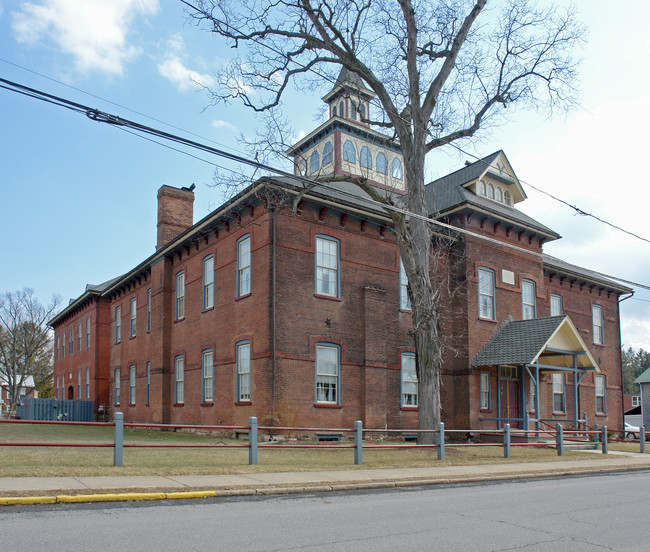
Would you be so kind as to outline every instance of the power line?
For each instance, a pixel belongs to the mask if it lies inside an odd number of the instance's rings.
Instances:
[[[106,123],[115,126],[132,134],[136,131],[149,135],[154,136],[225,158],[232,161],[267,171],[271,173],[296,180],[308,186],[318,186],[322,188],[353,199],[358,200],[358,196],[327,184],[300,175],[296,175],[280,169],[191,140],[101,111],[97,109],[4,79],[0,77],[0,88],[15,92],[83,114],[94,121]],[[414,213],[394,205],[389,205],[369,198],[363,198],[366,203],[410,217],[424,220],[428,223],[455,232],[475,237],[502,247],[520,251],[529,254],[542,256],[526,249],[486,236]],[[594,271],[590,272],[607,278],[650,290],[650,286]],[[203,162],[211,163],[207,160],[185,153]],[[147,139],[158,144],[157,140]]]

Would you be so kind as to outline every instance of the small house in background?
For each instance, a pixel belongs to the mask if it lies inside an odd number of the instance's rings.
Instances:
[[[0,373],[0,417],[7,417],[11,402],[11,390],[6,375]],[[24,376],[21,387],[18,390],[18,402],[22,402],[26,398],[30,397],[37,398],[39,394],[35,388],[35,384],[33,376]]]
[[[650,367],[634,380],[640,385],[640,395],[641,417],[639,425],[642,425],[646,427],[650,427]]]

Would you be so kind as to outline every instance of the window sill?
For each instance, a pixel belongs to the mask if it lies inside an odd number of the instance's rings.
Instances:
[[[185,319],[184,315],[183,317],[180,318],[176,318],[174,321],[174,323],[178,323],[184,321]]]
[[[491,409],[480,409],[479,413],[492,413],[495,412]]]
[[[201,408],[202,407],[214,407],[214,402],[204,402],[200,403]]]
[[[596,413],[595,416],[598,417],[607,417],[607,413]]]
[[[172,404],[172,407],[184,407],[184,403],[180,402],[182,403],[176,403]]]
[[[403,313],[407,313],[412,314],[412,309],[399,308],[399,312]]]
[[[418,411],[420,407],[416,406],[406,406],[402,405],[400,408],[400,410],[405,411]]]
[[[235,406],[250,406],[252,403],[252,401],[239,401],[234,403]]]
[[[236,297],[235,300],[235,301],[239,301],[246,298],[250,297],[253,294],[250,292]]]
[[[136,403],[129,403],[128,406],[129,408],[137,406],[134,404]]]
[[[316,408],[322,408],[339,409],[343,409],[342,405],[334,403],[315,403],[314,406]]]
[[[342,300],[340,297],[327,295],[316,293],[314,293],[314,297],[320,299],[332,300],[333,301],[342,302]]]
[[[133,335],[128,338],[131,340],[132,340],[136,338],[136,335]]]
[[[210,306],[212,307],[204,308],[201,312],[202,314],[208,312],[212,311],[214,310],[214,306]]]
[[[603,343],[598,343],[594,342],[593,345],[596,346],[601,347],[605,347],[605,344]]]
[[[493,323],[497,323],[497,320],[492,318],[490,318],[480,317],[479,315],[478,319],[479,321],[484,322]]]
[[[552,415],[555,416],[566,416],[566,411],[553,411]]]

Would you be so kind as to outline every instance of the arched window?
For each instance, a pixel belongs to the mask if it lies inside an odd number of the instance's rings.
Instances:
[[[337,108],[335,104],[332,109],[332,117],[336,117],[337,115]]]
[[[351,110],[350,108],[351,114],[351,119],[353,120],[357,120],[357,114],[358,106],[355,101],[351,101]]]
[[[360,119],[362,120],[366,118],[366,111],[365,104],[361,103],[359,107]]]
[[[503,195],[501,187],[498,187],[497,185],[496,192],[496,199],[497,201],[502,203],[503,201]]]
[[[482,179],[479,183],[479,195],[486,196],[486,184]]]
[[[509,191],[505,189],[504,194],[504,203],[508,205],[512,204],[511,203],[511,196]]]
[[[342,99],[341,102],[339,103],[339,107],[338,114],[339,112],[339,117],[344,118],[345,116],[344,103]]]
[[[376,157],[376,169],[379,173],[386,174],[387,174],[387,160],[385,155],[381,152],[379,152]]]
[[[324,147],[323,151],[323,155],[322,164],[324,166],[332,162],[333,158],[333,148],[331,142],[327,142]]]
[[[360,166],[367,168],[372,169],[372,158],[369,150],[367,146],[362,146],[360,153]]]
[[[353,163],[356,163],[356,150],[352,141],[348,139],[345,141],[343,149],[343,160]]]
[[[403,177],[403,168],[401,163],[399,159],[398,158],[394,158],[392,162],[392,174],[393,178],[400,179],[400,181]]]
[[[487,197],[490,199],[494,199],[495,195],[495,190],[493,185],[492,184],[488,184],[487,191]]]
[[[314,151],[311,156],[310,159],[310,173],[313,173],[317,172],[320,167],[320,157],[317,151]]]

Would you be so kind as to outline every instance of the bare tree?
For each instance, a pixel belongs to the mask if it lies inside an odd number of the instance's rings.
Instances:
[[[51,304],[47,307],[42,305],[35,296],[32,289],[27,288],[17,292],[6,292],[0,296],[0,384],[9,391],[9,411],[14,412],[19,396],[28,376],[32,376],[36,389],[52,380],[53,369],[52,335],[46,323],[54,314],[60,302],[59,298],[54,297]]]
[[[272,0],[196,0],[196,4],[183,0],[196,24],[227,40],[239,55],[218,73],[220,88],[211,92],[215,102],[238,99],[257,112],[273,112],[281,107],[283,95],[291,85],[316,87],[333,78],[342,66],[360,77],[376,95],[377,105],[362,119],[398,139],[402,149],[408,190],[406,215],[392,209],[392,200],[361,177],[353,180],[375,200],[383,203],[392,220],[412,295],[412,308],[418,364],[420,429],[434,429],[440,419],[440,379],[442,359],[440,292],[432,282],[440,279],[439,264],[431,254],[430,208],[425,199],[425,158],[431,150],[474,137],[479,130],[504,122],[504,108],[515,106],[547,110],[571,108],[575,100],[576,63],[573,54],[585,34],[571,8],[562,11],[553,6],[538,10],[529,0],[510,0],[487,6],[486,0]]]

